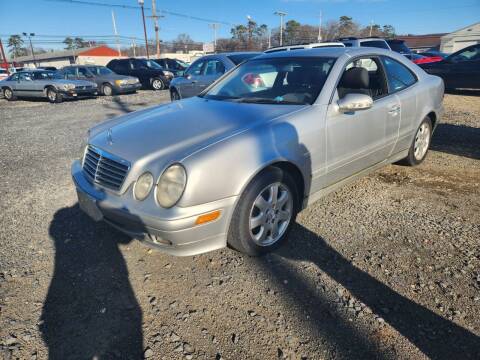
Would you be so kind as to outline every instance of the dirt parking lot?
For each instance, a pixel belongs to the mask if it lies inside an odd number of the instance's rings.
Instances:
[[[391,165],[327,197],[301,213],[286,246],[264,258],[250,258],[228,249],[193,257],[177,258],[154,251],[101,223],[94,223],[79,210],[70,174],[70,163],[80,155],[80,145],[87,128],[110,117],[168,101],[168,92],[141,91],[137,94],[53,104],[41,101],[0,102],[0,353],[7,359],[369,359],[377,358],[420,359],[480,359],[480,96],[474,93],[445,95],[446,113],[434,136],[432,150],[424,163],[416,168]]]

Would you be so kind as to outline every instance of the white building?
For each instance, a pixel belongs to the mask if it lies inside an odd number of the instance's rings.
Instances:
[[[447,53],[452,53],[462,49],[468,46],[478,44],[480,43],[480,22],[479,22],[466,27],[445,35],[441,37],[440,51]]]

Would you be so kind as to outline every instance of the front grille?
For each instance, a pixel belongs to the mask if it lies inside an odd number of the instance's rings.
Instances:
[[[81,85],[77,85],[75,88],[78,90],[84,90],[91,89],[94,87],[91,85],[85,85],[87,86]]]
[[[95,183],[104,187],[115,190],[119,190],[123,183],[128,172],[130,166],[128,162],[93,146],[89,145],[85,153],[83,163],[83,171],[84,173],[91,183]]]

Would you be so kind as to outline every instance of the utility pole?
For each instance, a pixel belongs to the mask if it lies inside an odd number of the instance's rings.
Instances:
[[[136,47],[135,38],[132,38],[132,43],[133,53],[133,57],[136,57]]]
[[[7,75],[10,75],[8,63],[7,58],[6,58],[2,42],[0,38],[0,49],[3,60],[3,63],[7,73]]]
[[[142,18],[143,22],[144,34],[145,41],[146,53],[147,59],[149,59],[149,55],[148,44],[146,28],[145,18],[144,9],[144,0],[138,0],[138,2],[141,8]]]
[[[214,35],[214,52],[216,52],[217,44],[217,30],[219,29],[220,25],[219,23],[213,23],[209,24],[209,27],[213,29]]]
[[[371,38],[372,34],[373,20],[371,20],[370,25],[369,35]]]
[[[271,34],[271,29],[269,29],[268,40],[268,48],[271,48],[271,38],[272,32]]]
[[[30,45],[31,52],[33,60],[35,67],[37,67],[37,63],[36,60],[32,43],[31,38],[33,36],[35,36],[35,33],[29,33],[23,32],[23,36],[28,37]]]
[[[284,45],[283,44],[283,20],[285,15],[286,17],[287,13],[281,11],[277,11],[273,13],[275,14],[273,15],[278,15],[280,18],[280,46]]]
[[[119,41],[116,24],[115,15],[113,9],[111,12],[112,16],[112,20],[113,24],[114,33],[116,41],[117,48],[118,54],[118,56],[121,56],[120,44]]]
[[[317,37],[318,42],[321,42],[322,40],[322,13],[320,10],[319,21],[319,26],[318,39]]]
[[[156,45],[156,57],[159,58],[160,56],[160,47],[159,30],[158,19],[165,17],[161,15],[159,16],[156,15],[156,0],[152,0],[152,16],[148,17],[153,18],[154,22],[155,37]]]

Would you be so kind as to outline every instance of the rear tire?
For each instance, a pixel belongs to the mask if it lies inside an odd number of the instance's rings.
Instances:
[[[112,96],[113,94],[113,89],[111,85],[109,84],[103,84],[102,87],[102,94],[105,96]]]
[[[418,165],[424,161],[428,152],[430,146],[432,134],[432,122],[429,116],[426,116],[418,128],[416,132],[408,153],[408,156],[404,159],[401,162],[409,166],[414,166]]]
[[[47,98],[50,103],[60,103],[63,101],[63,97],[62,94],[58,92],[55,88],[51,87],[48,87],[46,91]]]
[[[180,100],[180,96],[177,90],[175,89],[171,89],[170,92],[171,102]]]
[[[235,249],[251,256],[258,256],[275,250],[285,242],[295,221],[299,206],[297,185],[291,176],[280,169],[271,167],[254,178],[243,192],[233,214],[229,229],[227,243]]]
[[[5,88],[3,91],[3,95],[6,100],[9,101],[13,101],[17,99],[13,92],[10,88]]]
[[[158,91],[156,90],[161,90],[165,89],[165,85],[162,79],[160,78],[153,78],[151,82],[152,89]]]

